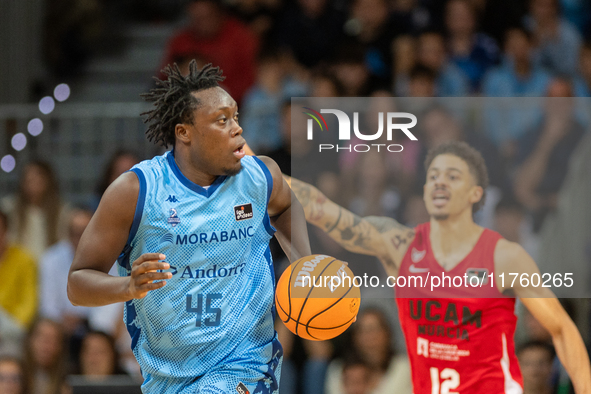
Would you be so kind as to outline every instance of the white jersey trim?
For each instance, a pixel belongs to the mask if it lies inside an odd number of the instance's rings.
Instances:
[[[507,348],[507,342],[505,334],[503,332],[502,337],[503,355],[500,362],[504,377],[504,394],[522,394],[523,390],[519,383],[514,380],[510,372],[510,361]]]

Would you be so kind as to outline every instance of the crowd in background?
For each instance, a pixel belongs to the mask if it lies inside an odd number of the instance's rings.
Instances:
[[[288,175],[294,162],[309,167],[310,180],[334,201],[360,215],[386,215],[410,226],[429,220],[422,201],[423,161],[428,149],[448,140],[464,140],[481,151],[487,164],[491,183],[487,205],[476,221],[523,245],[536,258],[545,220],[558,206],[558,196],[572,171],[569,166],[579,147],[591,145],[587,133],[590,122],[578,113],[572,101],[549,102],[528,126],[476,131],[442,105],[428,105],[420,112],[419,142],[405,145],[401,155],[343,152],[331,168],[316,169],[308,159],[311,147],[304,139],[291,138],[291,97],[375,97],[377,109],[390,97],[591,97],[591,3],[583,0],[290,0],[189,1],[155,0],[143,3],[123,1],[126,10],[137,9],[136,17],[158,22],[160,18],[185,17],[188,24],[169,39],[162,65],[176,62],[186,74],[190,60],[221,66],[227,78],[223,85],[239,103],[244,136],[255,152],[271,156]],[[23,168],[17,194],[0,198],[0,393],[39,394],[68,393],[65,376],[78,373],[96,381],[111,375],[138,376],[139,370],[131,352],[120,305],[100,308],[73,307],[66,296],[67,273],[79,240],[106,188],[116,177],[143,158],[122,150],[106,165],[103,179],[97,180],[96,198],[84,206],[73,206],[59,196],[59,177],[48,162],[34,161]],[[372,307],[364,309],[351,329],[332,342],[308,342],[292,336],[280,322],[277,327],[284,350],[281,392],[368,394],[411,393],[408,361],[394,336],[397,331],[385,311]],[[548,333],[526,312],[520,312],[522,328],[518,341],[518,355],[524,377],[525,393],[566,393],[572,390],[556,357]],[[65,74],[73,65],[70,56],[83,61],[91,51],[84,44],[96,41],[99,20],[88,17],[98,10],[96,1],[48,1],[67,8],[71,17],[49,40],[47,62]],[[316,251],[339,256],[344,252],[318,230],[309,229]],[[566,299],[567,309],[575,316],[576,305]],[[282,256],[277,251],[275,259],[281,268]],[[114,2],[104,2],[103,7],[116,7]],[[376,129],[368,118],[368,128]]]

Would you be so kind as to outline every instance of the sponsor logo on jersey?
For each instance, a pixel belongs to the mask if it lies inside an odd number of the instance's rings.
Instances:
[[[201,244],[217,242],[223,242],[235,240],[240,240],[253,237],[255,233],[253,225],[249,227],[224,231],[218,231],[197,233],[178,235],[176,236],[175,245],[197,244]]]
[[[484,285],[488,284],[488,275],[489,273],[488,269],[482,268],[468,268],[466,272],[468,280],[468,284],[469,282],[471,277],[477,277],[479,282],[481,286]]]
[[[234,276],[242,274],[243,271],[247,263],[241,263],[231,267],[225,267],[214,264],[207,268],[197,268],[193,267],[193,270],[190,266],[186,266],[183,270],[180,277],[182,279],[207,279],[222,278]]]
[[[250,393],[246,387],[242,382],[239,382],[239,383],[236,388],[236,391],[240,394],[250,394]]]
[[[410,299],[409,303],[410,319],[426,323],[431,322],[434,324],[417,324],[418,335],[437,336],[451,338],[455,338],[463,340],[469,340],[469,334],[468,329],[471,325],[479,329],[482,325],[482,310],[477,310],[473,311],[467,306],[461,306],[461,311],[455,302],[449,302],[444,310],[440,301],[434,300],[425,301]]]
[[[165,201],[167,202],[176,203],[180,202],[176,197],[175,195],[169,195],[167,199]]]
[[[412,259],[413,263],[417,263],[421,261],[425,256],[426,254],[426,250],[420,251],[413,247],[411,253],[411,261]]]
[[[171,208],[169,212],[170,212],[170,215],[168,219],[167,220],[169,224],[173,227],[174,227],[180,223],[180,219],[178,216],[177,210],[173,208]]]
[[[235,217],[236,221],[239,221],[253,218],[253,212],[252,205],[253,204],[249,203],[248,204],[238,205],[240,206],[235,206],[234,209]]]
[[[173,244],[174,242],[174,238],[172,234],[168,233],[164,235],[159,239],[159,245],[167,244],[168,243]]]

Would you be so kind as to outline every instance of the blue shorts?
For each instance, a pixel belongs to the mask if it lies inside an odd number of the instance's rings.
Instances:
[[[200,377],[191,379],[177,378],[152,378],[147,376],[142,386],[142,393],[175,394],[279,394],[279,382],[283,357],[280,355],[268,364],[268,371],[264,373],[262,378],[256,379],[244,377],[252,374],[240,369],[240,367],[227,366],[211,371]]]

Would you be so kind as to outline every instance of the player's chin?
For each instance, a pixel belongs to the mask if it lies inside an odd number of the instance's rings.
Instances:
[[[242,166],[240,160],[232,166],[228,166],[228,167],[224,169],[224,174],[228,176],[232,176],[238,174],[242,168]]]

